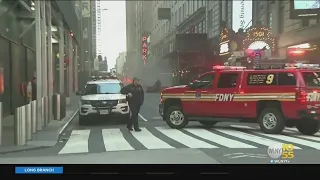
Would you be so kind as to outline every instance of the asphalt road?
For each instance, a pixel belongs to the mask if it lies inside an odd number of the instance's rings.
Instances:
[[[90,163],[120,163],[124,164],[139,163],[160,164],[164,163],[209,164],[221,163],[226,164],[262,164],[271,163],[271,159],[267,156],[267,150],[268,146],[277,143],[294,144],[295,148],[294,152],[295,158],[290,160],[290,163],[306,164],[318,164],[320,157],[320,132],[314,136],[306,136],[302,135],[294,128],[286,129],[282,135],[267,135],[262,133],[257,126],[257,124],[248,124],[233,122],[226,122],[218,123],[213,129],[204,129],[198,122],[190,122],[188,126],[182,130],[178,130],[170,129],[160,117],[158,113],[159,94],[146,94],[145,103],[141,109],[140,113],[139,122],[143,132],[129,132],[124,124],[119,123],[116,119],[106,122],[101,122],[93,124],[89,126],[78,126],[78,117],[68,126],[60,140],[54,147],[47,148],[14,153],[0,154],[0,163]]]

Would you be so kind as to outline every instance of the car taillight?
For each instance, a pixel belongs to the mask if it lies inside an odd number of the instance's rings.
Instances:
[[[307,99],[307,93],[303,91],[299,91],[298,93],[297,91],[296,100],[297,102],[302,103],[306,103]]]
[[[163,96],[161,92],[160,97],[160,103],[163,103]]]

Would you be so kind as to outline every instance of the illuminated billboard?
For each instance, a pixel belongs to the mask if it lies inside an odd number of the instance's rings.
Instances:
[[[319,1],[320,0],[302,0],[304,1],[298,0],[290,0],[290,18],[293,19],[309,18],[312,19],[318,16],[320,6]]]
[[[233,0],[232,3],[233,3],[232,12],[232,29],[237,33],[240,28],[243,29],[249,28],[252,24],[252,0]]]

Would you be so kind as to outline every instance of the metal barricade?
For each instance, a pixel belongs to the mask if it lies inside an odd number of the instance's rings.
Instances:
[[[39,100],[35,100],[37,101],[36,106],[37,107],[36,110],[36,125],[37,131],[41,131],[42,129],[42,108],[41,104],[42,106],[41,101],[42,103],[41,99]]]
[[[31,103],[30,103],[26,105],[25,106],[26,114],[25,119],[26,117],[26,138],[27,140],[31,140],[32,138],[32,116]]]
[[[31,116],[32,132],[33,134],[37,132],[37,101],[35,100],[31,102]]]
[[[3,128],[3,122],[2,124],[3,118],[3,110],[2,112],[3,108],[3,104],[4,103],[0,102],[0,146],[2,144],[2,140]]]
[[[24,106],[16,108],[15,112],[14,125],[14,139],[15,145],[25,145],[26,143],[26,106]]]

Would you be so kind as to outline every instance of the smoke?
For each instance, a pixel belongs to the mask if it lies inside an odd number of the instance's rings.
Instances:
[[[142,86],[146,87],[154,85],[157,80],[159,80],[160,81],[162,86],[166,87],[168,86],[172,86],[172,73],[171,69],[172,67],[173,66],[169,65],[169,60],[167,59],[161,59],[161,62],[157,61],[154,63],[147,63],[143,71],[143,76],[141,82]]]

